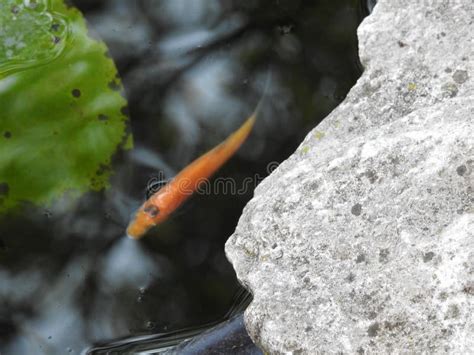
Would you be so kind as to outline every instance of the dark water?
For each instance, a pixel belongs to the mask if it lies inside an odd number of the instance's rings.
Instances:
[[[25,205],[20,214],[2,216],[0,223],[0,350],[2,354],[77,354],[92,345],[120,338],[169,332],[225,319],[239,285],[224,253],[224,243],[234,230],[243,207],[252,196],[254,186],[278,164],[294,151],[307,132],[342,101],[361,73],[357,55],[356,28],[368,10],[357,0],[323,1],[283,0],[261,1],[161,0],[106,0],[71,1],[84,13],[92,33],[105,41],[117,65],[125,87],[135,145],[134,150],[115,155],[111,188],[105,191],[89,193],[77,201],[62,201],[47,209]],[[217,187],[207,194],[195,196],[169,220],[138,242],[126,239],[124,230],[131,213],[143,202],[149,182],[171,177],[191,161],[221,141],[251,113],[261,96],[269,71],[272,78],[255,129],[244,146],[214,177],[231,179],[233,186]]]

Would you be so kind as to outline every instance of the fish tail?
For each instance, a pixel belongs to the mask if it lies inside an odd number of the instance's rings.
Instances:
[[[263,104],[265,97],[266,99],[267,94],[270,84],[272,78],[272,74],[271,69],[268,69],[267,76],[265,81],[265,85],[260,99],[254,111],[255,118],[257,116],[260,111]]]
[[[240,127],[233,133],[223,142],[217,147],[216,146],[216,151],[220,151],[227,150],[228,153],[222,154],[224,158],[223,161],[226,161],[230,156],[234,154],[245,141],[250,134],[256,121],[257,115],[257,110],[255,110]]]
[[[271,71],[269,68],[267,75],[264,88],[263,93],[256,107],[253,112],[242,125],[239,129],[238,129],[232,134],[222,143],[220,148],[229,147],[232,152],[231,154],[229,151],[229,155],[233,154],[243,143],[247,138],[252,130],[262,106],[268,90],[271,80]]]

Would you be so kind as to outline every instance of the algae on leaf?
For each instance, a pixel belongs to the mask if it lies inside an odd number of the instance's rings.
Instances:
[[[85,21],[78,10],[65,4],[62,0],[0,0],[0,212],[12,208],[25,201],[37,204],[47,204],[68,191],[77,196],[89,190],[98,190],[107,187],[111,171],[110,165],[112,156],[119,148],[130,147],[131,138],[127,130],[126,101],[121,92],[122,88],[114,63],[107,55],[107,48],[103,43],[89,37]]]

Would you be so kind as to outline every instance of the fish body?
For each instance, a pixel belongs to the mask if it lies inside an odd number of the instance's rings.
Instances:
[[[259,104],[256,110],[241,126],[224,141],[191,163],[180,172],[165,186],[150,197],[139,209],[130,223],[127,229],[127,235],[134,239],[140,239],[150,228],[163,222],[184,202],[197,190],[200,185],[214,174],[240,147],[243,144],[253,128],[256,118]]]

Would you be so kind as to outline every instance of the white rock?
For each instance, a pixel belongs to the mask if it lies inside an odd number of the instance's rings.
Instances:
[[[474,58],[473,32],[474,4],[471,0],[431,1],[381,0],[359,28],[360,58],[366,70],[344,102],[310,133],[295,153],[257,187],[254,198],[246,207],[234,234],[227,243],[226,250],[241,282],[252,291],[254,300],[245,315],[246,325],[253,340],[267,353],[447,353],[464,354],[474,352]]]

